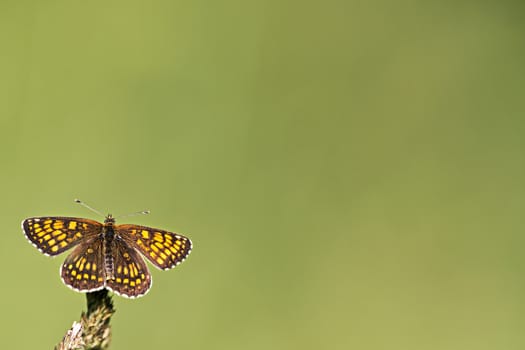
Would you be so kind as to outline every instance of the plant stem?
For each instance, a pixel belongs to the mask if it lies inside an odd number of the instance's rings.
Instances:
[[[70,330],[68,330],[61,343],[56,346],[54,350],[103,350],[107,349],[111,340],[111,335],[110,318],[114,313],[113,302],[106,289],[86,294],[87,304],[87,313],[82,312],[81,317],[79,322],[74,322]]]

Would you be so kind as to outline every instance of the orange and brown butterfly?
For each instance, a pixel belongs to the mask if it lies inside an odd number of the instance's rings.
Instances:
[[[126,224],[117,225],[112,215],[107,215],[103,223],[88,219],[67,217],[34,217],[26,219],[22,222],[22,229],[28,240],[42,253],[49,256],[55,256],[67,250],[74,248],[61,267],[60,274],[64,283],[74,290],[81,292],[92,292],[106,288],[121,296],[133,298],[145,295],[151,287],[152,279],[143,257],[147,258],[157,268],[167,270],[179,265],[191,253],[192,245],[190,239],[179,234],[143,226]]]

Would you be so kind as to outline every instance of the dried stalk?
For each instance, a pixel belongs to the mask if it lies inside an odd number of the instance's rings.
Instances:
[[[102,290],[86,294],[87,302],[87,313],[82,312],[81,317],[79,322],[75,321],[72,326],[67,332],[63,339],[55,348],[55,350],[103,350],[108,348],[111,338],[110,318],[114,313],[113,303],[111,298],[108,294],[108,290]]]

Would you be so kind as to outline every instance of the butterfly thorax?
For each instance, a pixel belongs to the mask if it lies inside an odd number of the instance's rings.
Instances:
[[[106,276],[106,280],[111,280],[115,279],[114,270],[114,241],[115,237],[114,228],[115,219],[109,213],[104,222],[103,233],[103,250]]]

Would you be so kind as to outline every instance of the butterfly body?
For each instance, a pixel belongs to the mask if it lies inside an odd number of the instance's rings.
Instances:
[[[109,214],[103,223],[88,219],[67,217],[40,217],[28,218],[22,222],[22,228],[27,239],[40,251],[46,255],[54,256],[70,249],[74,249],[67,257],[61,267],[60,273],[63,281],[68,287],[80,292],[91,292],[105,288],[111,290],[117,294],[131,298],[139,297],[147,293],[151,287],[152,279],[143,257],[147,258],[153,265],[161,269],[170,269],[181,263],[191,251],[192,245],[189,239],[179,234],[143,226],[125,224],[117,225],[113,217]]]
[[[115,222],[110,213],[106,218],[104,225],[102,234],[103,244],[103,252],[105,260],[105,268],[106,280],[110,280],[114,279],[114,264],[113,253],[115,249],[113,245],[115,237],[113,226]]]

